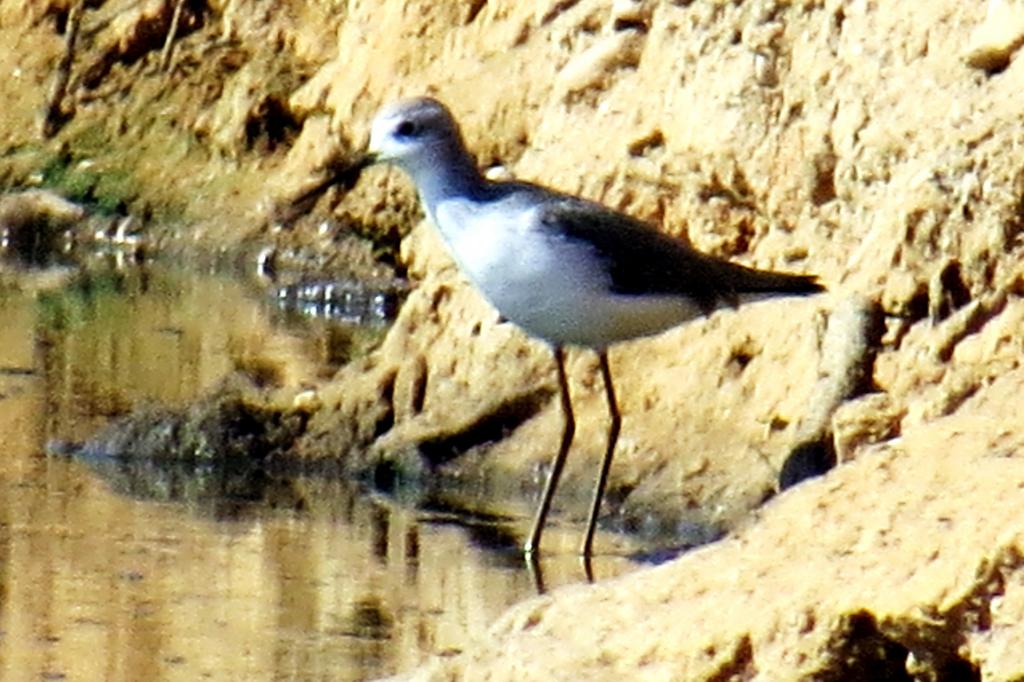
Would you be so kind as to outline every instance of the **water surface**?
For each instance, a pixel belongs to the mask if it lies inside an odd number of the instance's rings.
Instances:
[[[44,454],[48,441],[85,439],[110,420],[142,405],[185,405],[238,369],[269,362],[286,381],[291,372],[330,375],[340,361],[371,346],[381,329],[282,317],[262,291],[236,277],[151,266],[126,272],[109,269],[85,277],[58,271],[30,272],[0,289],[0,596],[0,669],[4,680],[359,680],[410,670],[429,655],[456,651],[488,628],[509,605],[537,593],[537,576],[528,571],[515,547],[526,527],[526,511],[509,522],[470,518],[438,507],[406,507],[349,483],[325,477],[281,479],[214,468],[129,470],[117,462],[85,461]],[[571,548],[579,529],[568,527],[545,538],[556,551],[545,558],[543,579],[548,587],[584,579]],[[625,558],[601,557],[594,564],[599,577],[629,569]],[[237,486],[237,476],[256,476]]]

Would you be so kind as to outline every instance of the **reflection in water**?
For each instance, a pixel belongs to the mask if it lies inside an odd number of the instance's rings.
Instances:
[[[0,493],[0,661],[5,679],[160,680],[366,679],[412,668],[428,654],[455,650],[491,624],[508,605],[534,593],[535,585],[518,552],[518,539],[503,518],[461,517],[437,503],[418,513],[327,476],[285,477],[272,472],[96,458],[81,462],[41,453],[50,439],[84,440],[111,416],[147,403],[180,404],[211,388],[237,367],[272,366],[274,381],[287,385],[338,358],[324,350],[323,327],[283,327],[268,318],[264,299],[229,278],[156,270],[76,279],[62,291],[35,293],[30,285],[0,291]],[[547,587],[582,579],[573,554],[544,556]],[[610,559],[598,566],[600,578],[625,569],[628,562]],[[348,347],[365,347],[358,330],[334,332],[355,340]]]
[[[401,291],[393,286],[372,290],[361,283],[353,280],[344,281],[340,280],[325,281],[313,280],[279,287],[274,294],[279,309],[308,317],[355,322],[364,322],[374,319],[391,319],[396,314]]]

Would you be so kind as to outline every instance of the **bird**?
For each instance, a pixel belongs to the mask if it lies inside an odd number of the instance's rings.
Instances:
[[[815,276],[759,270],[707,254],[641,220],[581,197],[522,180],[490,180],[481,172],[450,109],[438,99],[426,96],[399,100],[383,106],[372,119],[368,144],[346,171],[350,177],[377,163],[396,165],[412,179],[427,218],[438,231],[457,265],[501,317],[552,347],[565,425],[523,551],[529,557],[538,552],[553,498],[574,436],[576,425],[565,367],[566,347],[580,347],[597,352],[609,417],[606,447],[594,487],[580,553],[587,560],[592,554],[595,529],[621,425],[621,416],[608,357],[608,347],[618,342],[654,335],[723,308],[766,297],[810,295],[825,290]]]

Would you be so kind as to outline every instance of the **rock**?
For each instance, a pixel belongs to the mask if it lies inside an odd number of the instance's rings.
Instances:
[[[61,252],[67,242],[66,234],[75,224],[85,220],[86,212],[83,207],[65,199],[55,192],[41,189],[32,189],[0,196],[0,252],[11,254],[22,263],[40,265],[53,262]]]
[[[617,32],[603,38],[588,49],[575,57],[560,70],[555,85],[556,90],[562,93],[562,98],[567,101],[589,90],[606,90],[618,69],[637,66],[643,36],[638,31],[631,30]]]
[[[972,33],[970,43],[964,55],[965,62],[970,66],[988,71],[1001,70],[1007,66],[1013,54],[1024,42],[1024,4],[1016,0],[988,0],[986,19]]]

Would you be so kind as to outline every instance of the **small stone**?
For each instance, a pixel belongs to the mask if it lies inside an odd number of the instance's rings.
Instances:
[[[292,407],[297,410],[309,412],[314,412],[318,410],[322,407],[322,402],[317,391],[310,389],[299,393],[292,399]]]
[[[642,35],[634,29],[615,33],[604,38],[568,62],[558,75],[556,87],[564,99],[590,89],[604,90],[609,86],[611,73],[622,67],[635,66],[639,60]]]
[[[613,0],[611,14],[612,23],[615,30],[622,30],[630,28],[642,28],[646,30],[651,16],[651,8],[649,3],[644,0]]]
[[[985,21],[975,29],[968,48],[964,55],[964,59],[969,66],[989,71],[999,71],[1007,66],[1013,54],[1024,42],[1024,3],[1019,0],[989,0]]]
[[[838,408],[832,418],[833,442],[838,462],[848,462],[854,460],[856,451],[864,446],[890,439],[899,434],[901,421],[905,411],[888,393],[872,393],[855,400],[845,403]]]

